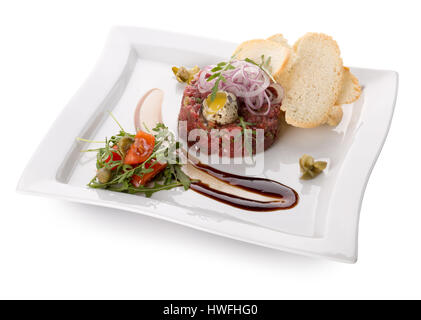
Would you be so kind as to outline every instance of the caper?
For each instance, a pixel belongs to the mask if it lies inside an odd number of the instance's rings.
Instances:
[[[190,84],[191,80],[195,77],[193,76],[200,71],[200,68],[197,66],[193,67],[193,68],[188,70],[188,69],[182,66],[178,68],[177,67],[173,67],[172,70],[178,81],[182,83],[186,83]]]
[[[184,67],[180,67],[177,72],[177,77],[179,77],[182,82],[187,82],[189,78],[190,75],[189,74],[188,70]]]
[[[111,179],[112,174],[111,169],[104,167],[97,171],[97,175],[96,175],[98,180],[101,184],[105,184],[109,182]]]
[[[134,143],[134,139],[132,137],[128,136],[123,136],[119,141],[117,145],[119,149],[120,153],[121,152],[124,156],[130,148],[133,143]]]
[[[323,161],[318,161],[316,162],[315,162],[313,166],[315,171],[320,173],[321,172],[325,169],[326,169],[327,165],[327,162]]]
[[[309,180],[314,178],[318,176],[327,167],[327,162],[323,161],[314,161],[314,158],[308,155],[303,155],[300,159],[299,161],[300,167],[302,174],[301,179],[305,180]]]
[[[314,178],[315,178],[315,174],[310,170],[308,170],[304,172],[301,177],[302,180],[310,180]]]
[[[312,167],[314,163],[314,158],[306,154],[302,156],[299,161],[300,165],[300,167],[302,171]]]

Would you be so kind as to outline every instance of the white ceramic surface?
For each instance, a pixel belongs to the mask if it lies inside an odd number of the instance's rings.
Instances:
[[[127,27],[117,27],[112,29],[100,60],[86,82],[69,103],[54,124],[27,166],[18,185],[19,191],[131,211],[167,220],[223,236],[285,251],[328,258],[344,262],[355,262],[357,258],[358,228],[359,214],[365,188],[372,169],[384,143],[391,122],[397,94],[398,76],[396,72],[351,68],[364,88],[363,95],[355,104],[344,106],[344,119],[337,128],[323,127],[313,129],[283,128],[283,133],[276,143],[264,154],[264,162],[258,161],[257,167],[235,166],[221,164],[218,168],[241,174],[254,174],[279,181],[294,188],[300,194],[300,202],[294,209],[269,213],[257,213],[244,211],[216,202],[191,191],[174,190],[161,192],[148,199],[140,195],[130,195],[86,188],[86,184],[95,173],[95,155],[79,152],[91,146],[75,141],[76,136],[100,141],[119,130],[106,111],[111,110],[128,132],[133,130],[133,112],[140,97],[151,88],[161,88],[165,93],[163,108],[163,121],[175,131],[183,87],[174,80],[171,70],[172,65],[201,66],[218,62],[231,55],[235,44],[167,32]],[[327,160],[329,164],[325,174],[312,181],[299,181],[298,160],[305,152],[319,159]]]

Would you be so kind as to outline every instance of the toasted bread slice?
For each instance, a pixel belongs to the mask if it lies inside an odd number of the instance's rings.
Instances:
[[[344,74],[343,85],[337,101],[335,105],[349,104],[355,102],[359,98],[361,93],[361,89],[358,80],[350,71],[348,67],[344,67]],[[276,34],[268,38],[268,40],[274,41],[284,45],[285,46],[290,47],[287,40],[283,36],[282,34]],[[288,75],[287,73],[294,61],[295,56],[295,52],[292,52],[291,57],[288,62],[288,64],[279,80],[281,84]],[[335,114],[331,116],[335,119]],[[336,110],[335,108],[331,110]]]
[[[341,121],[343,117],[343,110],[341,105],[335,105],[331,107],[331,108],[328,115],[328,119],[326,123],[327,124],[330,126],[337,126]]]
[[[349,68],[345,67],[344,68],[344,77],[342,89],[336,103],[337,105],[348,104],[355,102],[360,96],[361,94],[361,87],[360,87],[358,79],[350,72]]]
[[[277,73],[278,74],[273,74],[274,77],[277,82],[283,86],[287,82],[290,75],[290,72],[294,63],[296,59],[296,54],[292,48],[289,44],[286,38],[281,34],[275,34],[267,39],[267,40],[276,42],[282,45],[288,49],[290,50],[290,55],[286,64],[282,71]]]
[[[279,43],[272,41],[261,39],[251,40],[241,43],[237,48],[234,53],[236,58],[242,60],[248,58],[252,60],[257,63],[261,63],[261,58],[263,54],[266,59],[270,57],[270,64],[267,68],[272,74],[275,78],[278,75],[282,74],[291,54],[292,49],[285,46]]]
[[[294,126],[305,128],[311,128],[319,126],[328,122],[329,113],[331,109],[336,103],[342,87],[344,72],[343,65],[338,45],[332,38],[324,34],[312,33],[308,33],[296,42],[294,46],[294,50],[296,54],[296,60],[291,68],[287,83],[283,83],[286,93],[282,106],[286,113],[286,122]]]
[[[267,38],[267,40],[274,41],[283,45],[287,47],[291,47],[288,42],[288,40],[283,36],[284,35],[279,33],[279,34],[272,35],[271,37]]]

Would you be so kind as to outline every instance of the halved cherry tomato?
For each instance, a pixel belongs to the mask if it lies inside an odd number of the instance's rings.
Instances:
[[[125,164],[132,165],[140,164],[147,160],[152,153],[155,145],[155,137],[152,135],[143,131],[139,131],[135,137],[135,142],[131,146],[125,157],[124,162]]]
[[[116,152],[112,152],[112,157],[113,161],[117,161],[122,160],[121,155]],[[111,161],[111,156],[107,156],[109,157],[104,161],[107,163]],[[115,144],[115,146],[113,146],[113,149],[118,150],[118,148]],[[119,166],[117,165],[113,167],[112,170],[114,170]]]
[[[139,187],[140,185],[144,185],[150,181],[152,179],[159,173],[166,168],[167,164],[168,163],[161,163],[157,161],[156,161],[152,163],[147,163],[144,168],[151,168],[154,170],[152,171],[147,173],[142,176],[137,175],[133,175],[132,178],[131,182],[135,187]]]

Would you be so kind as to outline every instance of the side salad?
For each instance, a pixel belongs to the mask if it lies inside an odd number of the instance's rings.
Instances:
[[[161,123],[157,124],[155,128],[147,132],[140,130],[134,135],[125,131],[112,114],[111,115],[120,128],[120,132],[102,142],[104,146],[97,149],[84,150],[84,152],[97,152],[97,159],[96,163],[97,173],[87,185],[92,188],[102,189],[133,194],[142,193],[149,197],[154,193],[163,190],[167,190],[183,186],[185,190],[189,189],[191,182],[190,178],[181,170],[181,161],[178,151],[180,147],[179,143],[165,125]],[[79,141],[92,142],[100,142],[78,138]]]

